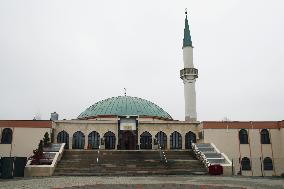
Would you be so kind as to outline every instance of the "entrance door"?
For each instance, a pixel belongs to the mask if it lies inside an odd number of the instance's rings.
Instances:
[[[136,136],[135,131],[129,130],[121,130],[120,133],[120,138],[119,136],[120,142],[120,148],[123,150],[135,150],[136,148]]]

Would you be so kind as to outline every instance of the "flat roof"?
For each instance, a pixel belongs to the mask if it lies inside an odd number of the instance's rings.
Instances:
[[[30,128],[52,128],[52,121],[50,120],[0,120],[0,127],[13,127]]]
[[[200,123],[203,125],[203,129],[266,129],[277,129],[284,128],[284,122],[283,120],[281,121],[204,121]]]

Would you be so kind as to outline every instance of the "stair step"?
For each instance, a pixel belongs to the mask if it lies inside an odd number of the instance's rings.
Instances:
[[[208,172],[190,171],[177,171],[163,172],[155,171],[157,172],[149,171],[132,171],[134,172],[129,171],[127,172],[113,172],[109,173],[96,172],[98,173],[90,172],[86,173],[78,172],[72,172],[56,173],[53,175],[58,176],[140,176],[157,175],[206,175],[207,173]]]
[[[95,150],[66,150],[61,160],[56,167],[54,175],[71,175],[75,176],[82,175],[118,175],[122,176],[135,175],[167,175],[198,174],[207,174],[207,171],[193,155],[192,151],[187,150],[163,151],[169,163],[162,163],[160,159],[160,151],[156,150],[136,150],[132,151],[114,150],[101,150],[99,154],[99,163],[97,163],[98,152]]]

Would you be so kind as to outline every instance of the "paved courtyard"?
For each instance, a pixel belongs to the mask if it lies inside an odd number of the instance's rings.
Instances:
[[[84,189],[95,188],[103,189],[107,188],[116,189],[159,189],[170,189],[174,188],[183,189],[231,189],[248,189],[252,188],[265,189],[284,189],[284,179],[278,178],[260,178],[238,177],[230,177],[208,176],[162,176],[140,177],[95,177],[59,177],[37,178],[18,178],[11,180],[0,180],[0,188],[11,189],[58,189],[56,188],[73,189],[80,188]]]

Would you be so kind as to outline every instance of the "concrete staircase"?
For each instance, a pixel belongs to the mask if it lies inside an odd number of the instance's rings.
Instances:
[[[223,168],[223,175],[227,176],[231,176],[232,174],[232,167],[233,165],[231,161],[227,156],[226,154],[220,152],[218,148],[212,143],[199,143],[197,144],[192,144],[193,153],[194,153],[196,158],[205,166],[203,167],[208,167],[212,165],[221,165]]]
[[[61,160],[56,167],[54,175],[77,176],[83,176],[96,175],[100,176],[104,175],[111,176],[135,176],[158,175],[202,175],[207,174],[207,170],[198,160],[194,158],[192,151],[185,150],[171,151],[164,151],[168,162],[161,162],[160,158],[159,151],[155,150],[137,150],[133,151],[111,150],[100,150],[99,163],[97,163],[97,159],[98,155],[97,151],[89,150],[66,150]]]
[[[199,155],[203,156],[203,160],[205,158],[208,164],[227,164],[231,165],[231,162],[224,153],[221,153],[214,144],[210,143],[200,143],[198,144],[194,144],[193,147],[193,152],[194,152],[196,157],[201,156]]]

